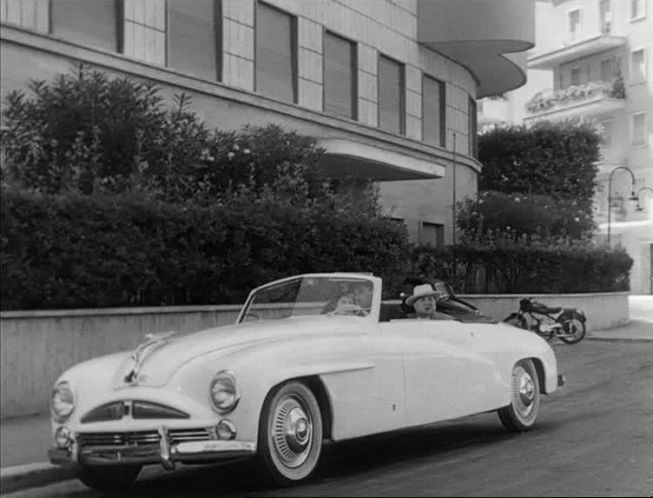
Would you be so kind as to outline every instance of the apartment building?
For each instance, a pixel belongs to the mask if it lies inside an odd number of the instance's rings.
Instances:
[[[653,73],[651,69],[653,46],[653,0],[539,0],[536,7],[536,45],[528,55],[528,84],[509,94],[507,101],[489,102],[485,99],[480,105],[487,111],[479,116],[479,127],[510,123],[532,123],[542,120],[559,120],[578,118],[595,121],[604,135],[597,179],[597,194],[595,204],[595,219],[599,228],[599,237],[606,240],[610,224],[610,243],[623,245],[635,261],[631,274],[631,290],[635,293],[653,293],[653,130]],[[630,200],[633,191],[638,194],[639,203]],[[608,196],[612,210],[608,213]]]
[[[442,245],[452,239],[452,204],[475,193],[480,164],[476,158],[476,99],[515,88],[525,83],[526,50],[533,46],[534,19],[533,0],[419,0],[2,0],[0,4],[1,92],[24,87],[31,78],[47,79],[70,69],[72,61],[81,61],[116,75],[127,75],[156,82],[167,96],[183,92],[191,95],[194,108],[210,125],[222,129],[271,123],[317,137],[326,153],[320,166],[332,176],[357,175],[379,182],[381,200],[387,215],[405,222],[415,243]]]

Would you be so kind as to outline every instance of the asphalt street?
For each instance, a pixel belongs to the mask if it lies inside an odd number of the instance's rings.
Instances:
[[[134,496],[527,496],[653,496],[653,342],[619,342],[588,340],[573,346],[555,345],[560,370],[567,375],[567,386],[544,400],[538,425],[533,431],[522,435],[505,433],[495,414],[486,414],[421,429],[336,444],[326,448],[323,461],[313,479],[304,485],[288,489],[269,488],[253,477],[252,465],[244,463],[218,467],[187,467],[169,474],[152,467],[142,474],[133,492]],[[13,497],[61,496],[86,497],[98,496],[76,480],[6,495]]]

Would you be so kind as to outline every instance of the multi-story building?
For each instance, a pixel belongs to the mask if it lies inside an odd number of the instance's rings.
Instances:
[[[46,79],[70,69],[72,61],[81,61],[114,74],[155,81],[167,96],[182,92],[190,94],[195,111],[211,126],[224,129],[271,123],[317,137],[325,152],[321,165],[331,176],[357,175],[379,181],[381,201],[388,216],[405,221],[414,242],[440,244],[451,241],[453,193],[457,200],[475,194],[480,164],[475,157],[476,101],[480,97],[502,93],[525,83],[526,51],[534,45],[534,0],[264,0],[1,0],[0,7],[1,74],[2,92],[24,87],[31,78]]]
[[[578,118],[595,121],[603,131],[604,136],[597,178],[597,195],[595,201],[595,217],[602,240],[607,237],[609,220],[610,244],[622,244],[634,260],[631,276],[631,290],[635,293],[653,293],[653,193],[648,189],[653,187],[653,74],[649,68],[653,49],[653,0],[539,0],[536,9],[536,47],[528,53],[528,84],[509,94],[507,102],[490,116],[479,116],[479,123],[493,121],[533,123],[540,120],[558,120]],[[639,206],[630,199],[633,189],[639,196]],[[608,212],[608,196],[612,202]]]

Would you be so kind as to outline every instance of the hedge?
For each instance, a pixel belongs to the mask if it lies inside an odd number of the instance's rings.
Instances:
[[[204,207],[171,204],[124,195],[115,196],[49,195],[6,190],[2,192],[1,255],[1,310],[241,303],[251,288],[274,279],[305,272],[352,271],[372,272],[388,280],[389,288],[406,274],[406,256],[410,251],[405,228],[383,218],[320,206],[299,206],[265,196],[256,200],[243,198],[227,204]]]
[[[528,245],[517,243],[490,245],[463,244],[445,249],[417,248],[412,255],[412,274],[428,278],[441,278],[452,282],[457,292],[476,293],[582,293],[629,291],[629,272],[633,261],[623,248],[612,249],[607,246],[594,246],[587,244],[563,245]]]

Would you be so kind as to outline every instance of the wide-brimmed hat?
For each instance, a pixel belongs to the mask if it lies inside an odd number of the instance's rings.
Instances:
[[[405,301],[407,305],[411,305],[417,300],[424,297],[437,296],[438,292],[434,290],[430,284],[425,284],[421,285],[418,285],[414,287],[412,295],[407,297]]]

